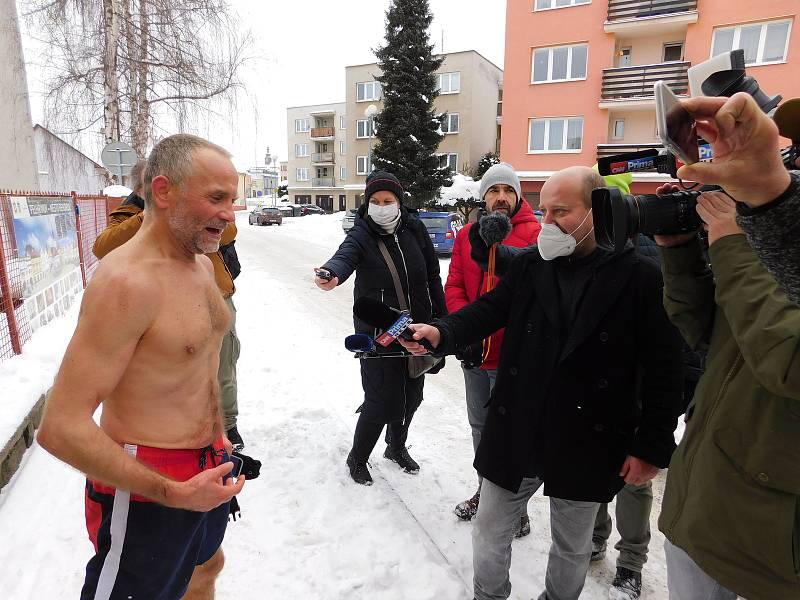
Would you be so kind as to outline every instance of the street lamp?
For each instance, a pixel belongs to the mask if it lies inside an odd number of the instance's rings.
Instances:
[[[369,140],[369,148],[367,169],[366,169],[368,176],[372,169],[372,148],[374,132],[374,118],[378,111],[377,105],[371,104],[365,108],[364,114],[368,121],[368,130],[367,132]]]
[[[279,182],[279,177],[277,174],[274,181],[274,186],[271,186],[273,191],[272,193],[273,197],[273,206],[275,206],[277,202],[277,189]],[[277,173],[277,167],[276,167],[278,159],[277,155],[273,154],[270,158],[271,158],[271,162],[273,166],[273,173]]]

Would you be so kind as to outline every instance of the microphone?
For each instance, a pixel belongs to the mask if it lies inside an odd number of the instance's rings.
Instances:
[[[485,215],[479,220],[479,232],[481,237],[488,247],[501,242],[508,236],[512,228],[511,222],[507,215],[500,212],[496,212]]]
[[[361,297],[355,301],[353,309],[354,315],[371,326],[385,331],[374,341],[382,346],[387,347],[399,337],[405,340],[419,343],[431,353],[436,352],[427,340],[414,340],[412,331],[408,329],[408,325],[412,323],[412,319],[409,313],[395,309],[377,300],[367,297]]]
[[[374,350],[375,346],[371,337],[365,334],[354,334],[346,337],[344,343],[346,349],[351,352],[370,352]]]

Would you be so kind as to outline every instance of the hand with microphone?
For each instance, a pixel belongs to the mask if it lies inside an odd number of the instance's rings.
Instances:
[[[414,329],[411,323],[410,315],[389,306],[377,300],[367,297],[361,297],[354,302],[353,312],[356,317],[371,326],[384,331],[375,341],[385,347],[396,341],[400,342],[404,347],[403,340],[417,346],[423,345],[424,352],[414,353],[419,354],[429,353],[435,354],[435,345],[428,344],[426,340],[414,337]]]

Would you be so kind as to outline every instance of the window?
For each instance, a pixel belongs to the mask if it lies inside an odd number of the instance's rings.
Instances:
[[[588,44],[543,48],[538,48],[533,51],[532,70],[532,83],[545,83],[559,81],[581,80],[586,79],[587,71],[587,62]]]
[[[340,155],[346,155],[346,142],[344,141],[340,141],[339,146],[339,151]]]
[[[444,169],[448,168],[453,171],[457,171],[458,163],[458,153],[450,153],[448,154],[441,154],[437,155],[438,161],[438,166],[440,169]]]
[[[579,117],[572,118],[529,119],[529,140],[528,153],[537,153],[579,152],[582,148],[583,118]]]
[[[746,65],[785,62],[790,34],[790,20],[782,20],[723,28],[716,28],[714,31],[711,56],[715,56],[735,49],[744,49]]]
[[[668,62],[683,61],[683,43],[671,43],[669,44],[664,44],[663,55],[663,62]]]
[[[347,179],[347,172],[346,167],[342,166],[341,168],[340,166],[340,178],[343,182],[344,181]]]
[[[460,92],[460,72],[452,72],[448,73],[442,73],[437,75],[437,88],[441,94],[452,94]]]
[[[459,113],[451,113],[446,115],[444,120],[442,124],[442,132],[446,134],[454,134],[459,133]]]
[[[309,144],[295,144],[295,157],[305,157],[309,156]]]
[[[589,4],[591,0],[535,0],[534,6],[534,10],[543,10],[566,7],[587,4]]]
[[[620,140],[624,139],[625,119],[616,119],[613,124],[612,139],[616,140]]]
[[[367,168],[368,160],[369,156],[357,156],[357,175],[367,175],[368,173]],[[374,170],[374,163],[371,169],[369,170]]]
[[[357,138],[366,138],[375,137],[374,121],[370,120],[357,120]]]
[[[310,119],[306,118],[307,119],[295,119],[295,133],[304,133],[310,131]]]
[[[296,177],[297,181],[309,181],[309,168],[296,168]]]
[[[346,116],[342,115],[344,116],[340,116],[340,129],[346,129]]]
[[[370,82],[357,83],[357,102],[372,101],[380,100],[381,94],[381,87],[379,82],[374,81]]]

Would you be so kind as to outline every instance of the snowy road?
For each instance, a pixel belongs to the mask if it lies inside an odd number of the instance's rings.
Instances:
[[[351,483],[345,466],[361,392],[357,363],[343,348],[342,339],[351,332],[352,282],[326,295],[313,286],[311,268],[324,262],[342,240],[341,215],[285,219],[283,227],[250,227],[245,214],[239,214],[238,252],[243,266],[235,297],[242,354],[239,364],[239,429],[247,444],[246,452],[264,461],[261,478],[247,483],[240,499],[244,518],[230,525],[224,546],[228,562],[218,584],[218,598],[257,599],[461,600],[471,598],[471,525],[456,521],[451,508],[474,492],[471,440],[463,402],[463,378],[455,359],[439,374],[426,378],[425,399],[411,428],[409,444],[422,469],[418,476],[405,475],[382,457],[382,442],[372,455],[375,485],[368,489]],[[0,496],[0,597],[14,599],[77,598],[90,548],[82,520],[83,478],[35,446],[27,453],[23,468]],[[512,599],[529,599],[541,592],[549,542],[548,501],[537,495],[530,504],[532,535],[514,543]],[[654,510],[650,560],[644,570],[644,599],[666,600],[663,538],[655,529],[658,502]],[[603,562],[592,566],[582,599],[606,599],[617,553],[611,548]],[[444,279],[448,262],[442,261]]]

